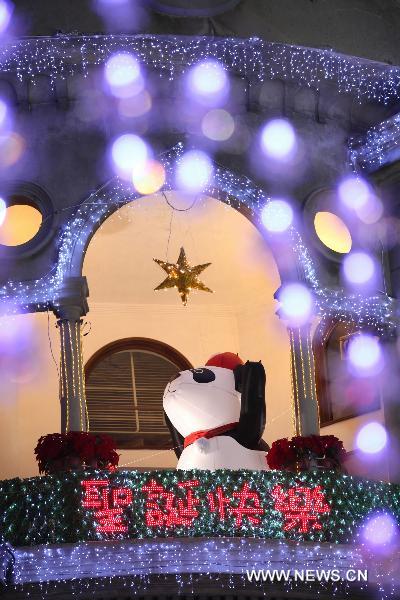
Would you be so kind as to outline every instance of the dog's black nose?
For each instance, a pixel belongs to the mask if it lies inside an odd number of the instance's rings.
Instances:
[[[194,381],[198,383],[207,383],[211,382],[215,380],[215,376],[214,372],[210,370],[205,368],[200,368],[202,369],[192,369],[191,372],[192,372]]]

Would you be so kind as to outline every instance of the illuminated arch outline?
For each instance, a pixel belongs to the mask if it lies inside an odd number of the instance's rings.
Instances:
[[[0,288],[0,305],[8,312],[18,312],[25,309],[41,311],[54,304],[61,286],[65,278],[81,276],[83,262],[86,249],[94,233],[105,219],[122,206],[142,196],[134,190],[132,186],[115,176],[92,194],[80,205],[64,228],[59,241],[58,259],[53,272],[37,280],[28,283],[10,282]],[[343,289],[332,289],[321,286],[314,262],[298,231],[292,226],[287,235],[287,243],[293,251],[299,276],[314,292],[318,313],[325,317],[329,316],[338,320],[353,321],[361,326],[371,326],[381,332],[394,329],[394,312],[392,299],[384,294],[365,297],[358,294],[347,294]],[[234,173],[222,166],[214,164],[214,176],[203,193],[236,208],[243,207],[252,213],[252,219],[256,224],[260,222],[260,213],[263,206],[270,200],[259,187],[255,186],[249,178]],[[166,172],[166,183],[162,189],[166,191],[174,189],[174,166],[186,150],[181,142],[172,148],[158,157]],[[273,243],[271,248],[279,271],[280,258],[273,250]],[[280,271],[281,280],[285,280],[284,274]]]

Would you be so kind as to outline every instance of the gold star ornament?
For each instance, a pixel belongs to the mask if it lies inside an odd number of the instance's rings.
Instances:
[[[184,305],[187,306],[188,296],[192,290],[198,290],[212,293],[213,291],[198,280],[198,276],[208,267],[213,263],[207,263],[191,267],[187,260],[184,248],[181,247],[179,257],[176,263],[170,263],[157,259],[153,259],[167,274],[167,278],[159,285],[155,289],[155,291],[171,288],[177,288],[179,294]]]

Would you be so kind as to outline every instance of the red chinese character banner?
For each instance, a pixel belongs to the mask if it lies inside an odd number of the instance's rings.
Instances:
[[[198,536],[203,537],[252,537],[327,542],[355,543],[362,524],[376,511],[388,513],[400,524],[400,486],[381,482],[366,481],[329,470],[319,470],[295,473],[279,471],[205,471],[195,470],[189,471],[171,470],[142,472],[136,471],[102,471],[94,470],[79,470],[23,480],[18,478],[0,482],[0,508],[3,535],[15,546],[87,541],[160,537]]]
[[[246,533],[262,536],[265,520],[273,520],[276,529],[283,537],[287,532],[304,535],[329,529],[329,515],[331,507],[322,486],[290,485],[277,484],[261,491],[251,479],[241,478],[239,483],[221,484],[210,482],[206,488],[199,478],[178,479],[168,484],[162,481],[162,477],[150,475],[140,486],[133,486],[128,482],[124,485],[117,485],[109,479],[88,479],[81,482],[83,490],[82,507],[90,512],[97,535],[134,534],[138,528],[153,531],[160,535],[198,535],[201,526],[204,535],[216,534],[235,535]]]
[[[81,482],[85,492],[82,504],[85,508],[94,509],[94,517],[96,524],[96,531],[107,533],[128,532],[128,527],[124,519],[123,508],[132,504],[133,499],[132,490],[127,487],[111,487],[108,480],[89,480]]]

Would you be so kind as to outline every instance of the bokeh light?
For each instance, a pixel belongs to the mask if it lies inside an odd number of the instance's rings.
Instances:
[[[397,523],[391,514],[384,512],[379,512],[371,515],[369,517],[364,524],[362,528],[362,538],[369,546],[374,547],[384,546],[394,541],[398,533]]]
[[[122,117],[131,118],[135,118],[140,117],[148,113],[152,106],[152,99],[150,95],[147,90],[142,90],[141,92],[131,97],[127,98],[120,98],[118,105],[118,111]]]
[[[15,132],[10,133],[5,135],[0,136],[0,167],[7,168],[13,166],[20,159],[24,152],[26,145],[24,138],[19,134]]]
[[[144,166],[139,169],[134,169],[132,178],[135,189],[140,193],[145,195],[155,193],[161,189],[165,182],[165,170],[162,164],[154,160],[148,160]]]
[[[7,206],[6,203],[3,198],[0,197],[0,226],[3,224],[6,217],[7,210]]]
[[[213,173],[213,167],[210,159],[203,151],[193,150],[185,153],[177,164],[176,171],[176,180],[179,188],[188,192],[195,193],[204,190],[211,178]]]
[[[146,3],[137,1],[127,0],[92,0],[92,7],[103,20],[105,31],[110,33],[117,31],[121,33],[133,33],[146,30],[148,19],[148,15],[144,6]]]
[[[372,192],[371,188],[367,182],[358,176],[352,175],[347,177],[341,181],[338,187],[338,195],[341,201],[347,208],[358,211],[367,205]]]
[[[116,139],[113,143],[111,149],[111,155],[116,173],[123,178],[131,181],[133,170],[137,170],[145,167],[146,163],[150,159],[148,146],[139,136],[132,134],[124,134]]]
[[[119,98],[127,98],[135,95],[141,92],[144,86],[144,81],[142,76],[139,62],[133,55],[127,52],[123,52],[112,55],[108,60],[105,66],[104,73],[107,82],[113,95]]]
[[[287,201],[279,199],[275,199],[266,204],[262,211],[261,215],[262,223],[268,231],[275,233],[281,233],[288,230],[293,221],[293,211],[290,205]]]
[[[368,334],[359,334],[352,337],[348,345],[348,356],[353,372],[360,376],[371,376],[375,375],[381,371],[383,366],[383,357],[378,338]]]
[[[387,443],[387,434],[385,429],[379,422],[371,422],[361,428],[358,433],[356,439],[356,446],[363,452],[369,454],[375,454],[381,452],[385,447]]]
[[[306,324],[310,319],[313,313],[314,305],[314,301],[311,293],[307,287],[297,283],[284,285],[279,294],[278,299],[281,304],[280,312],[282,313],[283,318],[287,319],[290,325],[295,327],[299,327]]]
[[[367,202],[361,206],[356,210],[356,214],[362,222],[368,225],[375,224],[380,220],[383,215],[384,209],[383,205],[380,199],[375,195],[370,195]]]
[[[291,158],[295,153],[297,146],[295,131],[290,122],[284,119],[274,119],[266,124],[263,128],[261,134],[261,147],[265,155],[276,160],[283,160]]]
[[[4,33],[10,23],[14,8],[12,3],[5,0],[0,0],[0,34]]]
[[[205,136],[214,141],[226,141],[231,137],[235,129],[235,122],[231,114],[227,111],[223,109],[212,109],[204,115],[202,122],[202,131]]]
[[[229,81],[225,70],[221,64],[214,60],[206,60],[199,63],[190,69],[188,76],[188,88],[191,95],[195,97],[198,101],[207,105],[217,105],[225,100],[229,93]]]
[[[42,350],[38,343],[38,338],[33,327],[33,320],[31,315],[20,315],[16,317],[9,316],[0,318],[0,379],[3,384],[12,383],[25,383],[31,381],[36,377],[43,373],[42,364]],[[0,403],[9,403],[9,398],[5,397],[0,397]]]
[[[1,98],[0,100],[0,128],[3,128],[7,121],[8,111],[8,109],[6,104]]]
[[[355,251],[346,256],[343,261],[343,272],[348,283],[356,285],[362,285],[370,282],[374,279],[375,273],[375,262],[369,254],[361,251]]]

